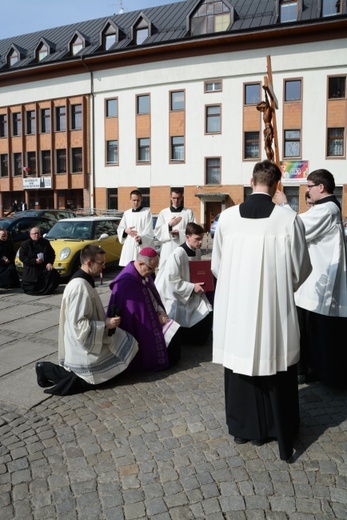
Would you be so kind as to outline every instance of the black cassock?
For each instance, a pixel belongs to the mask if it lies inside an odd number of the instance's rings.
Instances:
[[[12,242],[9,238],[6,241],[0,240],[0,288],[15,288],[20,287],[19,277],[14,263],[15,255],[14,247]],[[7,263],[2,257],[6,257],[11,263]]]
[[[225,367],[225,390],[226,420],[230,435],[248,440],[265,441],[272,438],[277,438],[281,460],[288,460],[293,452],[293,437],[299,426],[299,406],[297,376],[297,365],[292,365],[286,372],[282,372],[269,376],[249,376],[237,374]],[[240,215],[244,218],[268,218],[275,206],[270,197],[265,194],[254,194],[246,202],[240,205]]]
[[[55,269],[47,270],[46,267],[47,263],[53,264],[55,259],[55,252],[48,240],[41,238],[37,241],[35,241],[30,238],[23,243],[20,248],[19,257],[23,263],[22,288],[25,293],[31,295],[40,295],[51,294],[58,286],[60,282],[60,275]],[[36,264],[36,260],[39,253],[43,253],[44,262],[41,264]]]

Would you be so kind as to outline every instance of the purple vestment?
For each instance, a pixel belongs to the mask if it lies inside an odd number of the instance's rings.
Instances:
[[[138,273],[134,266],[134,262],[130,262],[114,280],[109,284],[112,291],[107,312],[107,316],[112,316],[111,305],[118,307],[121,320],[121,328],[133,335],[138,342],[139,346],[138,352],[126,371],[156,371],[168,368],[169,364],[168,353],[161,324],[160,324],[156,310],[152,300],[151,293],[159,305],[164,309],[164,307],[153,281],[152,277],[144,278]]]

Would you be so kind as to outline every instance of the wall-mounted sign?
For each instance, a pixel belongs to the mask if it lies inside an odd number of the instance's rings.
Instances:
[[[295,181],[302,180],[306,180],[308,173],[308,168],[309,160],[289,160],[280,162],[280,167],[282,174],[282,178],[285,180],[291,180]]]
[[[39,178],[23,178],[23,189],[51,189],[52,187],[52,178],[50,177],[41,177]]]

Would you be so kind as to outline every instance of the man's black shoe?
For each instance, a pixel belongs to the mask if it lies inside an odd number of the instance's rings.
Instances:
[[[252,440],[251,443],[252,445],[256,446],[260,447],[258,446],[262,446],[264,445],[266,441],[264,440]]]
[[[49,380],[44,377],[43,370],[43,364],[42,362],[38,362],[37,364],[36,362],[35,368],[37,376],[37,382],[39,386],[44,388],[47,387],[52,386],[52,384]]]
[[[248,442],[248,439],[241,438],[237,437],[234,437],[234,442],[237,444],[244,444]]]

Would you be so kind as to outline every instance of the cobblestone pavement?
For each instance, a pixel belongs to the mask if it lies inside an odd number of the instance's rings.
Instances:
[[[236,445],[228,434],[224,418],[223,368],[211,363],[211,343],[202,348],[186,346],[179,366],[161,373],[121,377],[116,386],[106,385],[101,388],[81,395],[64,397],[48,396],[36,386],[34,362],[42,356],[50,360],[56,349],[57,317],[61,294],[34,299],[17,291],[0,293],[0,354],[5,363],[0,378],[15,393],[15,384],[28,375],[23,393],[23,404],[31,396],[39,395],[34,404],[25,406],[0,393],[0,520],[19,519],[80,519],[85,520],[254,519],[347,519],[347,393],[328,389],[317,383],[300,387],[301,427],[295,445],[296,451],[293,464],[287,464],[279,459],[276,441],[257,448],[250,444]],[[109,295],[109,288],[104,285],[97,288],[105,304]],[[43,321],[44,329],[37,327]]]

